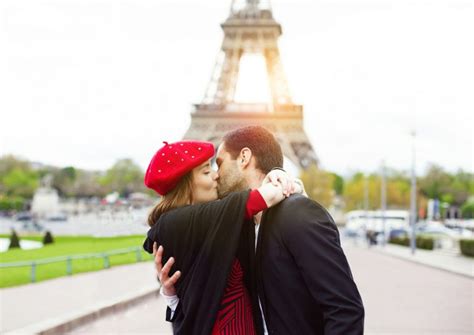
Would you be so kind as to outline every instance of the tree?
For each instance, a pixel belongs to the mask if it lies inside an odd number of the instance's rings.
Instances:
[[[429,167],[425,175],[419,181],[421,193],[426,197],[430,199],[437,199],[455,206],[461,206],[468,199],[470,195],[474,194],[474,174],[460,170],[455,174],[450,174],[441,167],[433,164],[429,166]]]
[[[56,169],[53,173],[53,187],[58,190],[61,196],[74,196],[74,184],[76,180],[77,173],[75,168],[70,166],[65,168],[60,169]]]
[[[367,184],[368,194],[368,209],[373,210],[380,209],[381,205],[381,177],[377,174],[372,174],[367,177],[367,181],[363,173],[357,173],[345,183],[344,192],[343,192],[347,210],[360,209],[364,209],[364,197],[366,184]],[[387,169],[386,184],[387,204],[388,208],[408,208],[410,199],[410,183],[408,178],[398,171]]]
[[[131,192],[144,191],[145,189],[143,182],[144,178],[144,174],[139,166],[130,159],[121,159],[112,166],[101,179],[101,184],[107,188],[108,192],[115,191],[119,192],[121,196],[127,197]]]
[[[33,195],[39,184],[38,175],[34,171],[28,170],[24,170],[19,168],[15,168],[2,177],[2,187],[7,195],[12,196],[18,196],[26,198],[32,198]]]
[[[441,199],[442,195],[447,192],[452,182],[451,176],[442,169],[442,167],[433,164],[429,167],[427,172],[419,181],[420,189],[422,194],[431,199]]]
[[[474,218],[474,196],[471,196],[461,207],[462,217],[468,219]]]
[[[332,204],[334,195],[333,185],[334,183],[334,175],[326,171],[320,169],[315,165],[313,164],[306,169],[302,171],[300,177],[305,187],[307,193],[310,198],[322,204],[323,206],[328,207]]]
[[[90,171],[80,170],[76,170],[76,176],[73,191],[73,195],[77,197],[90,197],[99,196],[101,197],[106,195],[108,191],[106,187],[102,185],[102,181],[103,173]]]
[[[9,197],[16,196],[27,198],[31,198],[39,183],[38,174],[31,167],[29,162],[19,159],[11,155],[7,155],[0,158],[0,193],[9,196]]]
[[[331,173],[334,179],[333,180],[333,189],[337,195],[341,195],[343,194],[344,186],[344,179],[339,175],[335,173]]]

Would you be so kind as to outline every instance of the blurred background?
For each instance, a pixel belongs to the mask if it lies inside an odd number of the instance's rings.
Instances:
[[[170,333],[169,323],[164,322],[164,304],[156,295],[157,286],[150,255],[141,250],[148,211],[160,198],[143,186],[144,169],[162,142],[193,138],[218,142],[224,132],[243,124],[261,124],[273,131],[284,148],[286,170],[303,180],[309,196],[329,209],[340,229],[344,248],[366,306],[367,334],[469,334],[473,332],[474,222],[474,153],[473,149],[474,81],[474,4],[468,0],[295,0],[291,1],[145,0],[133,1],[89,0],[65,0],[59,1],[5,0],[0,3],[0,109],[2,116],[0,143],[0,331],[16,333],[69,332],[98,333]],[[19,303],[32,309],[20,313],[14,306]]]

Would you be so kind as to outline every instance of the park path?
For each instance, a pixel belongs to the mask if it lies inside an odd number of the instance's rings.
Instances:
[[[80,334],[171,334],[170,324],[164,320],[165,305],[162,300],[156,293],[158,286],[154,278],[154,270],[152,261],[130,265],[120,266],[98,272],[86,273],[18,287],[0,289],[0,333],[22,334],[35,333],[42,329],[50,329],[55,325],[80,319],[84,315],[99,315],[95,311],[107,306],[113,306],[125,301],[131,301],[139,296],[145,297],[134,306],[114,309],[111,313],[101,315],[96,321],[78,322],[70,333]],[[347,243],[344,248],[363,299],[366,311],[366,334],[375,335],[402,334],[406,335],[441,334],[460,335],[473,333],[474,308],[473,304],[474,280],[466,276],[435,268],[432,263],[428,266],[401,257],[380,248],[369,249],[361,245],[357,246]],[[465,258],[459,264],[465,264]]]
[[[439,335],[443,334],[456,335],[473,334],[474,306],[474,280],[465,276],[456,274],[396,257],[382,252],[378,249],[369,250],[364,247],[356,247],[348,245],[345,249],[354,277],[364,301],[366,315],[365,322],[365,335]],[[161,298],[155,298],[134,307],[76,329],[72,334],[171,334],[169,324],[162,325],[164,317],[165,306]],[[463,259],[460,264],[465,264]]]

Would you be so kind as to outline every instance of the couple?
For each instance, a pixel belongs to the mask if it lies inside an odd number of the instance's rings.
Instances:
[[[205,142],[182,142],[166,145],[155,154],[146,173],[145,184],[164,196],[149,216],[150,230],[143,246],[150,253],[156,250],[156,245],[162,245],[156,255],[157,265],[168,302],[167,319],[173,322],[174,332],[178,334],[288,334],[362,334],[364,313],[362,302],[340,243],[337,229],[330,215],[318,204],[300,194],[294,194],[282,200],[297,187],[280,171],[283,161],[281,149],[273,135],[260,126],[250,126],[235,130],[225,135],[217,153],[218,172],[212,171],[210,164],[214,151],[212,144]],[[161,269],[161,261],[167,264]]]

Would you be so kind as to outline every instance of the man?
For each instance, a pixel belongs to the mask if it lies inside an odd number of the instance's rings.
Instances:
[[[256,271],[255,278],[256,288],[266,330],[270,334],[363,334],[364,311],[362,302],[345,256],[341,248],[338,230],[332,218],[321,205],[301,195],[294,194],[273,208],[266,210],[264,214],[256,217],[256,252],[254,262]],[[223,142],[218,149],[216,159],[219,177],[218,181],[219,197],[224,196],[230,192],[259,187],[266,174],[273,167],[281,167],[283,163],[282,149],[272,134],[262,127],[256,126],[248,126],[230,132],[224,136]],[[170,263],[161,268],[161,258],[162,248],[156,258],[158,271],[164,285],[171,287],[177,278],[168,278]]]

